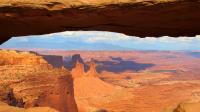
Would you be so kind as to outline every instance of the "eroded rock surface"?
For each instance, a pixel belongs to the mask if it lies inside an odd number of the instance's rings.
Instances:
[[[73,68],[71,72],[73,77],[74,78],[76,78],[81,77],[86,75],[84,74],[86,74],[84,70],[84,66],[81,62],[77,61],[76,62],[75,67]]]
[[[77,112],[76,104],[74,99],[73,80],[71,75],[66,69],[62,68],[54,68],[49,64],[40,56],[37,55],[37,54],[25,52],[10,51],[4,50],[0,50],[1,63],[0,64],[0,100],[3,102],[13,106],[25,108],[38,107],[49,107],[54,109],[60,112]],[[3,108],[0,108],[0,112],[1,110]]]
[[[138,36],[142,37],[151,36],[194,36],[200,33],[199,28],[200,30],[200,4],[199,0],[134,0],[78,0],[22,0],[0,0],[0,19],[1,43],[13,36],[34,35],[51,33],[63,31],[80,30],[86,30],[109,31],[123,33],[130,35]]]
[[[99,75],[97,71],[96,70],[96,64],[94,60],[92,59],[89,63],[88,61],[89,69],[88,71],[84,71],[84,62],[80,62],[80,58],[82,61],[82,59],[79,54],[77,59],[73,61],[77,64],[73,64],[75,65],[71,72],[72,75],[74,80],[74,92],[76,101],[80,112],[97,112],[101,110],[101,109],[92,107],[89,106],[95,102],[103,102],[102,98],[103,99],[105,100],[105,96],[107,96],[111,95],[117,91],[116,87],[110,84],[105,82],[99,78]],[[102,109],[102,110],[103,111],[107,112],[107,111]],[[89,99],[91,100],[88,100]]]
[[[96,65],[97,66],[94,60],[92,59],[89,63],[89,70],[88,70],[86,75],[90,77],[98,77],[98,73],[96,69]]]
[[[176,112],[199,112],[200,110],[200,102],[194,102],[196,103],[192,102],[194,103],[182,103],[178,105],[178,107],[173,111]]]
[[[0,112],[59,112],[54,109],[47,107],[35,107],[27,109],[21,108],[10,106],[5,103],[0,102]]]

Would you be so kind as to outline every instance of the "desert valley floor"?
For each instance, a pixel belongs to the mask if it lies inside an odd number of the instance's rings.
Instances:
[[[185,112],[183,109],[187,110],[186,112],[199,112],[200,108],[200,51],[194,51],[190,52],[182,51],[72,51],[50,50],[37,50],[35,48],[34,52],[25,52],[10,50],[0,50],[0,85],[1,83],[0,92],[0,112],[20,112],[18,107],[28,108],[34,110],[32,107],[42,107],[48,105],[53,108],[41,108],[46,112],[52,112],[56,111],[67,112],[73,112],[77,111],[72,109],[77,107],[78,112]],[[62,103],[55,105],[58,101],[66,99],[70,101],[62,101]],[[69,110],[62,110],[61,106],[65,106]],[[63,95],[63,98],[57,98],[58,93],[59,94]],[[32,111],[25,109],[23,111],[33,112]],[[67,91],[67,95],[62,93]],[[41,97],[45,93],[45,98]],[[32,51],[34,50],[26,50],[23,51]],[[62,85],[68,85],[66,87]],[[8,94],[10,95],[8,100]],[[63,104],[69,104],[67,106]],[[54,93],[55,89],[57,92]],[[69,78],[64,78],[66,76]],[[54,100],[53,102],[49,100]]]

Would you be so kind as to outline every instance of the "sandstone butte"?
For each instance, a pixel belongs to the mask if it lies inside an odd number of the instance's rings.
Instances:
[[[80,56],[81,55],[75,55],[71,57],[77,57],[75,58],[71,58],[73,59],[73,63],[76,63],[74,67],[71,72],[72,76],[74,80],[74,91],[76,102],[78,106],[80,112],[86,112],[90,111],[91,105],[88,105],[83,99],[98,97],[101,98],[104,96],[112,94],[116,91],[116,87],[112,85],[101,80],[97,71],[96,70],[96,64],[94,60],[92,58],[90,62],[87,63],[88,67],[89,65],[89,70],[85,71],[84,64],[85,64]],[[101,102],[100,99],[93,99],[92,102]],[[96,112],[97,112],[101,110],[102,109],[97,109],[93,111]],[[90,102],[89,100],[88,102]]]
[[[96,70],[96,64],[94,60],[92,60],[88,63],[89,67],[89,70],[85,71],[84,64],[83,62],[79,62],[79,60],[82,60],[80,56],[77,60],[74,60],[75,65],[71,72],[72,76],[74,80],[74,88],[75,96],[78,97],[83,97],[99,95],[111,94],[113,92],[115,87],[110,84],[107,83],[103,81],[99,78],[99,75],[97,71]]]
[[[69,71],[63,68],[54,68],[50,65],[40,56],[34,53],[14,51],[10,50],[11,51],[5,50],[0,50],[0,102],[5,102],[0,104],[0,112],[23,112],[23,111],[27,112],[31,111],[32,112],[39,112],[39,110],[45,112],[57,112],[55,111],[64,112],[77,112],[77,108],[74,97],[73,82],[72,76],[71,76]],[[47,108],[31,108],[33,107],[49,107]],[[10,107],[14,105],[16,107]],[[29,108],[25,110],[23,108]],[[5,105],[4,103],[9,104]],[[16,108],[18,107],[23,109]]]
[[[10,38],[14,36],[35,35],[51,33],[63,31],[90,30],[105,31],[109,31],[123,33],[128,35],[132,35],[141,37],[145,37],[149,36],[153,37],[166,36],[194,36],[200,34],[200,10],[200,0],[0,0],[0,27],[1,35],[0,39],[2,43]]]

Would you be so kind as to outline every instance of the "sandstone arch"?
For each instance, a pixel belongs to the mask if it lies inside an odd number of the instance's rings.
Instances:
[[[51,33],[63,31],[78,30],[86,30],[109,31],[118,32],[141,37],[151,36],[155,37],[162,36],[194,36],[200,33],[200,0],[147,0],[116,0],[76,0],[72,1],[68,0],[14,0],[0,0],[0,37],[1,43],[13,36],[35,35]]]

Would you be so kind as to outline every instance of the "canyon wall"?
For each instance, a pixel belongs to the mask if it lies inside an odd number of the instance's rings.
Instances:
[[[43,66],[48,65],[47,61],[46,61],[41,57],[43,56],[37,56],[37,54],[35,53],[31,53],[18,51],[10,50],[0,50],[0,65],[45,65]]]
[[[13,51],[1,50],[0,51],[0,101],[8,104],[13,106],[25,108],[38,107],[50,107],[60,112],[77,112],[77,108],[74,97],[73,81],[72,77],[70,73],[67,69],[63,68],[55,68],[46,61],[40,56],[34,53]],[[1,112],[1,107],[0,110]]]
[[[50,64],[54,67],[56,68],[60,68],[64,65],[63,62],[63,57],[62,56],[48,55],[42,55],[43,58]]]

